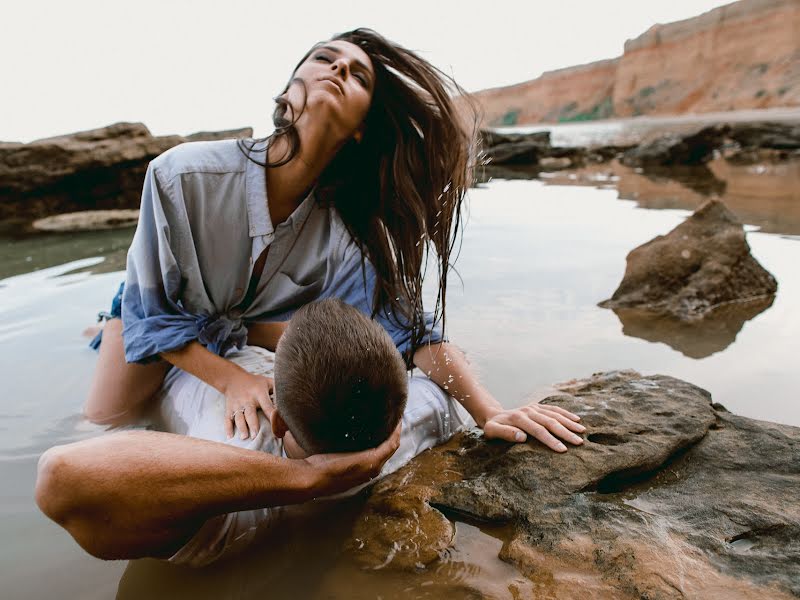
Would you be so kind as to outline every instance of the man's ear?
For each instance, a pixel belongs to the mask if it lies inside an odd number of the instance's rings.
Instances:
[[[284,437],[289,430],[287,425],[276,408],[272,416],[270,421],[273,434],[276,438],[281,439]]]

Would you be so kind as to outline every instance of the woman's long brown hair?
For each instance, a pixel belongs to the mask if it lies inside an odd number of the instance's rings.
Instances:
[[[479,155],[477,137],[478,114],[474,103],[453,79],[414,53],[368,29],[361,28],[332,37],[358,45],[371,59],[375,73],[374,91],[361,142],[348,141],[318,179],[316,191],[318,201],[334,206],[357,244],[374,267],[376,278],[373,315],[382,310],[398,324],[412,328],[412,347],[408,360],[420,344],[425,331],[422,304],[422,287],[430,244],[434,247],[438,265],[438,290],[433,321],[445,325],[447,278],[456,241],[460,239],[463,199],[472,182],[473,166]],[[302,110],[290,121],[288,101],[279,95],[273,118],[275,129],[267,144],[286,136],[290,151],[275,163],[264,163],[265,167],[281,166],[293,158],[299,149],[300,142],[295,123]],[[239,144],[249,157],[251,148]],[[308,58],[310,51],[297,66]]]

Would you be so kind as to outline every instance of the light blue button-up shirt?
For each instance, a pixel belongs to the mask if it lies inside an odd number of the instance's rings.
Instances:
[[[150,362],[162,352],[175,350],[196,339],[220,355],[246,344],[246,322],[285,320],[299,307],[318,298],[335,296],[371,316],[375,274],[368,260],[362,274],[361,253],[335,209],[318,205],[311,193],[286,221],[274,228],[267,207],[265,169],[242,154],[234,140],[180,144],[151,161],[145,177],[139,222],[128,254],[126,283],[122,299],[125,351],[127,362]],[[408,360],[412,334],[409,327],[390,318],[381,310],[376,317]],[[251,304],[242,306],[256,260],[267,247],[271,247]],[[433,324],[431,314],[426,314],[427,334],[425,340],[434,343],[442,341],[442,333]],[[255,159],[264,162],[263,143],[255,147]]]

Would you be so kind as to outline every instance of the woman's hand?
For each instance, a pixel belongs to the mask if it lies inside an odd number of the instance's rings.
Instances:
[[[318,482],[314,487],[316,493],[322,496],[340,493],[367,482],[379,475],[381,469],[388,459],[392,456],[399,446],[402,422],[398,424],[393,433],[378,447],[359,452],[332,454],[318,454],[307,457],[304,461],[315,470],[319,477]]]
[[[223,392],[226,398],[225,429],[228,439],[234,436],[234,426],[240,433],[241,439],[255,437],[259,429],[259,420],[257,412],[260,408],[270,420],[274,410],[274,406],[270,397],[274,389],[274,380],[269,377],[253,374],[241,369],[228,383]]]
[[[578,422],[580,417],[562,408],[551,405],[545,405],[535,402],[526,406],[514,409],[501,410],[486,420],[483,428],[486,439],[501,439],[511,442],[525,442],[530,434],[548,447],[557,452],[564,452],[568,449],[558,438],[574,445],[579,445],[583,443],[583,439],[576,433],[584,433],[586,428]]]

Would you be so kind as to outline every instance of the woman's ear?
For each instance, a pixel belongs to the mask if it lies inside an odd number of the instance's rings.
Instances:
[[[273,433],[276,438],[281,439],[285,436],[288,431],[288,427],[277,409],[273,412],[270,424],[271,422],[271,428]]]

